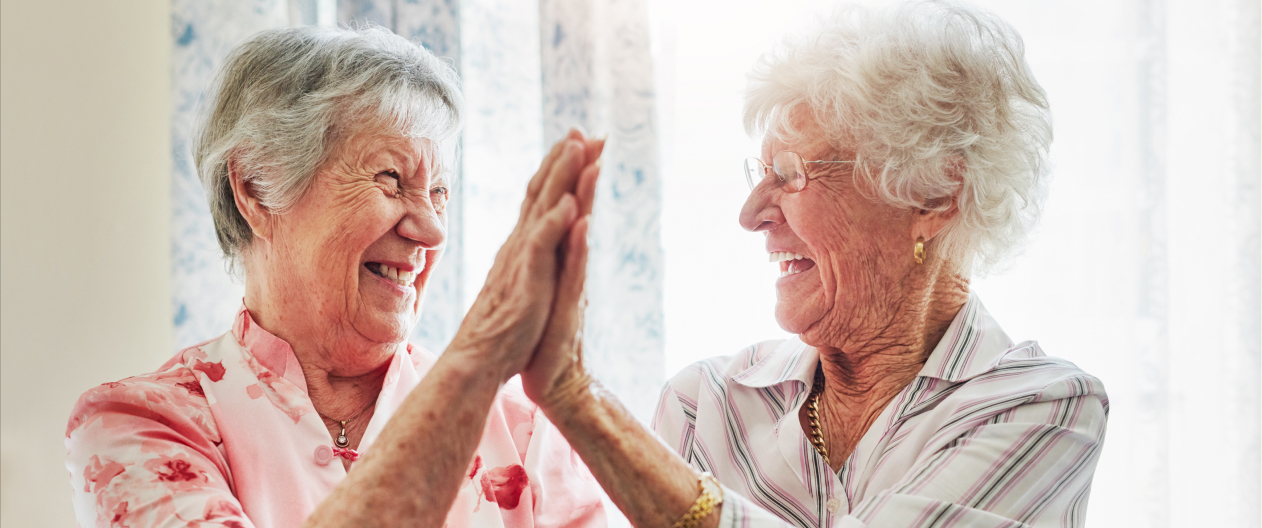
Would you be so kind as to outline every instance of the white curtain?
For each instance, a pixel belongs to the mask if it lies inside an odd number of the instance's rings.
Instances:
[[[1015,0],[973,0],[1013,24],[1025,38],[1028,62],[1050,97],[1055,126],[1051,193],[1040,229],[1006,271],[973,281],[973,288],[1013,339],[1037,339],[1048,353],[1068,359],[1103,380],[1112,403],[1108,434],[1089,505],[1088,526],[1259,526],[1260,351],[1259,258],[1259,8],[1257,0],[1150,0],[1031,2]],[[651,3],[663,141],[663,243],[666,254],[667,365],[672,372],[702,357],[731,353],[755,341],[783,336],[771,316],[773,270],[762,251],[762,237],[740,231],[735,219],[747,191],[740,172],[741,159],[759,151],[741,130],[740,109],[745,70],[784,33],[797,29],[836,2],[730,0],[720,9],[708,1],[658,0]]]

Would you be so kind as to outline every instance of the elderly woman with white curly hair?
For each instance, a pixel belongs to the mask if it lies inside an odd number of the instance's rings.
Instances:
[[[226,61],[209,96],[194,152],[224,254],[245,276],[245,297],[232,326],[223,336],[181,351],[155,372],[96,387],[78,400],[65,438],[79,526],[175,527],[418,526],[603,526],[605,519],[599,488],[565,441],[517,386],[504,384],[530,361],[550,313],[556,281],[574,273],[557,254],[584,237],[603,143],[572,133],[552,150],[529,186],[518,224],[497,257],[483,289],[442,357],[405,343],[419,315],[426,286],[445,243],[453,137],[459,129],[461,97],[454,69],[424,49],[379,27],[359,30],[296,28],[265,31],[236,48]]]
[[[1039,214],[1052,134],[1047,99],[1024,61],[1022,42],[1014,29],[992,15],[950,2],[917,1],[878,10],[848,7],[764,57],[750,76],[745,113],[747,128],[763,138],[761,156],[745,162],[750,194],[740,214],[741,227],[764,235],[769,259],[778,266],[776,318],[796,338],[759,343],[734,355],[701,361],[672,378],[662,393],[653,425],[665,446],[632,419],[582,371],[580,338],[559,339],[538,352],[526,389],[561,430],[613,499],[637,526],[944,527],[1081,526],[1105,428],[1109,404],[1102,383],[1066,361],[1046,356],[1035,341],[1013,342],[968,287],[973,274],[997,263],[1025,237]],[[581,316],[579,297],[562,284],[549,335],[575,336]]]

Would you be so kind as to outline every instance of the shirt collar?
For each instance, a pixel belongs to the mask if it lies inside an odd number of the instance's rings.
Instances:
[[[819,356],[818,351],[802,342],[799,337],[795,336],[782,342],[773,350],[762,358],[758,358],[758,353],[751,355],[755,363],[733,377],[733,381],[752,388],[764,388],[790,381],[799,381],[806,385],[812,382]]]
[[[993,369],[995,364],[1012,345],[1012,341],[993,319],[975,294],[970,294],[969,300],[951,322],[942,338],[917,376],[941,379],[953,383],[970,379]]]
[[[232,328],[232,333],[237,342],[257,360],[261,366],[295,384],[305,392],[307,387],[304,374],[291,347],[287,342],[264,329],[255,322],[248,310],[243,304],[238,313]]]
[[[1012,347],[1012,342],[990,315],[975,294],[970,294],[969,300],[958,313],[918,374],[919,377],[929,377],[954,382],[970,379],[990,370],[1006,350]],[[807,345],[796,336],[782,342],[772,351],[761,358],[753,355],[753,364],[733,377],[733,381],[752,388],[764,388],[790,381],[796,381],[810,385],[820,356],[815,348]]]

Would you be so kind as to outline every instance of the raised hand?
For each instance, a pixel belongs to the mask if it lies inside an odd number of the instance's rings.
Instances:
[[[587,237],[598,171],[584,172],[576,187],[577,198],[582,216],[574,223],[564,244],[564,259],[557,282],[549,319],[541,340],[530,363],[522,373],[523,387],[527,395],[544,409],[548,409],[559,400],[587,390],[593,381],[583,366],[582,331],[586,305],[585,286],[588,252]]]
[[[484,355],[486,368],[495,369],[504,381],[526,366],[542,335],[553,305],[562,259],[568,252],[564,249],[576,223],[590,212],[596,176],[600,168],[595,163],[603,147],[603,140],[586,140],[579,131],[571,131],[567,137],[555,145],[529,183],[517,225],[498,253],[484,285],[448,350],[471,350]]]

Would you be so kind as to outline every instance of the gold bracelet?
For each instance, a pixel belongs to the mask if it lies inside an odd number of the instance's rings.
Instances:
[[[673,528],[695,528],[700,525],[700,521],[710,515],[715,507],[721,505],[723,501],[723,491],[717,480],[709,472],[701,474],[698,480],[699,495],[690,508],[679,520],[674,523]]]

